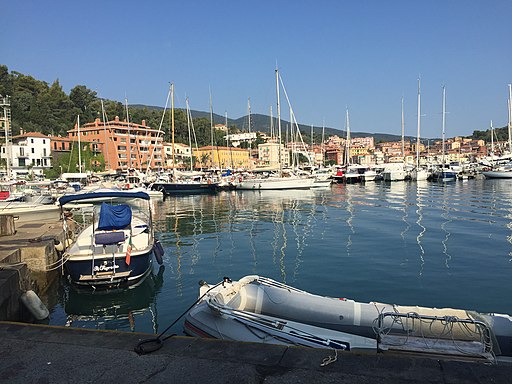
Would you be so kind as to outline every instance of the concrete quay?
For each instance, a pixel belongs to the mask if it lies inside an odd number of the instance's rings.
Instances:
[[[30,314],[20,304],[19,299],[22,293],[28,290],[32,290],[48,304],[44,296],[48,288],[60,273],[59,260],[60,256],[55,248],[55,241],[64,242],[64,234],[61,222],[53,222],[39,221],[19,223],[3,215],[0,236],[0,320],[8,320],[17,321],[30,319]]]
[[[335,354],[332,350],[327,350],[204,339],[176,336],[165,341],[160,349],[150,354],[139,355],[133,351],[139,340],[156,337],[155,335],[112,331],[101,331],[16,323],[0,322],[0,382],[11,383],[207,383],[316,383],[375,383],[379,384],[424,383],[511,383],[512,365],[488,365],[480,363],[442,360],[381,354],[364,354],[352,352],[338,352],[337,360],[325,366],[320,366],[324,359]]]

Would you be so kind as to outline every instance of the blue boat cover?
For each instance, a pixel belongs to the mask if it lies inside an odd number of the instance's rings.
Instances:
[[[110,205],[102,202],[100,213],[98,228],[98,230],[104,230],[108,231],[113,230],[123,229],[130,225],[132,216],[132,212],[130,206],[126,204],[114,205]]]

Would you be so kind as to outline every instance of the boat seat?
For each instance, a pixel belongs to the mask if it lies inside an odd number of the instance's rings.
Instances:
[[[104,232],[96,233],[95,236],[95,243],[98,245],[110,245],[122,243],[125,241],[126,237],[124,231],[114,231],[112,232]]]

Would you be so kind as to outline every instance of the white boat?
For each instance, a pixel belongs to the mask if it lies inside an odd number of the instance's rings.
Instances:
[[[512,178],[512,161],[511,163],[485,171],[482,171],[482,173],[486,178],[490,178],[494,179],[498,178],[501,179],[505,179]]]
[[[275,176],[251,178],[244,179],[237,184],[237,189],[244,190],[275,190],[298,189],[310,189],[313,185],[316,179],[309,177],[301,177],[291,174],[288,176]]]
[[[78,287],[103,288],[112,288],[134,286],[138,284],[150,273],[152,266],[152,255],[162,265],[163,249],[159,242],[154,237],[151,208],[149,202],[150,198],[146,193],[108,190],[99,192],[83,193],[62,196],[59,200],[62,212],[64,232],[72,236],[67,239],[62,261],[69,281]],[[89,214],[83,214],[75,221],[71,211],[66,208],[71,203],[75,210],[79,202],[101,202],[101,205],[93,205],[92,210],[88,204]]]
[[[8,201],[0,201],[0,215],[13,216],[16,222],[17,223],[40,222],[58,222],[60,219],[60,209],[58,205],[54,204],[45,204],[28,202]]]
[[[232,281],[227,278],[212,287],[202,280],[198,303],[187,313],[184,326],[185,332],[190,335],[232,340],[321,347],[346,349],[395,350],[423,353],[430,353],[493,360],[497,357],[506,359],[512,356],[512,317],[504,314],[483,314],[472,311],[448,308],[434,308],[388,304],[376,302],[363,303],[348,299],[327,297],[312,294],[264,277],[256,276],[247,276],[237,281]]]
[[[398,163],[394,164],[386,164],[382,173],[383,180],[386,181],[392,182],[393,181],[401,181],[405,180],[408,174],[404,167],[403,163]]]
[[[192,336],[273,344],[305,346],[309,347],[351,350],[363,349],[376,351],[376,341],[370,338],[359,336],[278,317],[273,315],[260,313],[256,310],[251,310],[239,304],[242,297],[238,294],[247,294],[254,287],[256,282],[280,284],[271,280],[252,276],[248,276],[237,282],[232,282],[226,277],[222,283],[210,288],[206,283],[201,286],[201,296],[205,295],[203,299],[188,312],[184,325],[184,332]],[[261,305],[262,297],[258,296]],[[235,299],[237,304],[230,300]],[[252,307],[256,303],[251,303]]]

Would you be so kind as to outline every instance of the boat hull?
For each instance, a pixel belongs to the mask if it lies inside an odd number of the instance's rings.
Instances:
[[[65,266],[69,281],[73,284],[79,287],[102,288],[114,288],[131,286],[141,282],[149,273],[152,268],[152,263],[153,249],[140,253],[132,253],[129,266],[127,263],[125,253],[112,255],[107,254],[97,255],[94,258],[74,257],[70,255],[66,262]]]
[[[283,178],[279,177],[277,178],[273,178],[253,179],[243,180],[238,184],[237,189],[244,190],[275,190],[298,189],[309,189],[313,186],[314,180],[313,178],[289,178],[285,177]]]
[[[202,194],[215,193],[217,188],[217,184],[215,183],[207,184],[209,183],[154,183],[151,188],[156,191],[160,191],[166,195],[181,194]]]
[[[187,322],[192,325],[186,332],[197,336],[223,338],[244,341],[260,341],[264,338],[278,338],[292,345],[291,336],[286,331],[286,327],[292,324],[290,328],[314,335],[320,339],[333,337],[339,341],[365,348],[369,346],[367,339],[380,341],[394,337],[401,340],[417,340],[417,346],[429,344],[432,348],[420,347],[419,352],[431,353],[436,346],[451,348],[452,354],[462,356],[472,354],[475,358],[512,357],[512,317],[508,315],[494,314],[485,314],[453,308],[433,308],[413,306],[404,306],[375,302],[364,303],[352,300],[321,296],[302,291],[270,279],[254,276],[247,276],[235,282],[225,281],[214,286],[202,285],[200,294],[203,298],[187,315]],[[262,328],[275,323],[282,334]],[[254,335],[253,328],[258,329],[257,340],[253,340]],[[401,349],[402,344],[395,345],[391,349]],[[363,338],[350,340],[348,335]]]

